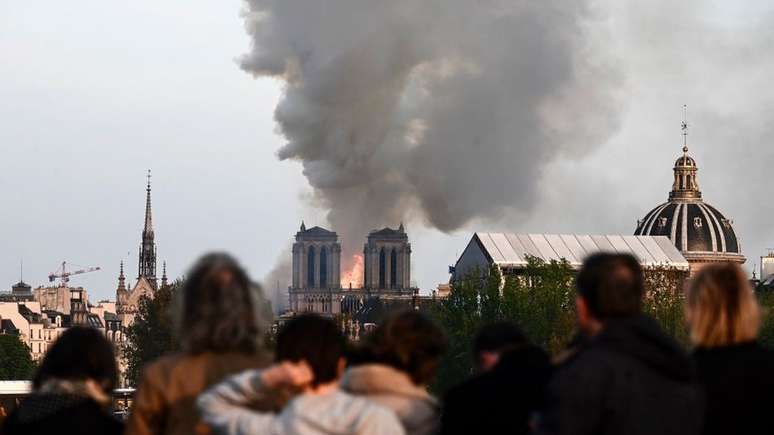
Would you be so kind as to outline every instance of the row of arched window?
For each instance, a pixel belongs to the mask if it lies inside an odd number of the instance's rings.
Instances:
[[[386,288],[386,275],[389,273],[390,281],[390,288],[395,288],[399,287],[397,280],[397,252],[395,248],[391,249],[389,254],[390,256],[390,263],[389,272],[387,270],[386,257],[386,252],[384,248],[381,248],[379,255],[379,288]]]
[[[317,251],[314,246],[310,246],[307,251],[307,258],[306,279],[308,287],[313,287],[325,288],[329,285],[327,272],[328,260],[328,249],[324,246],[320,248],[319,257],[319,285],[315,284],[316,272]],[[398,282],[398,257],[397,250],[394,248],[388,251],[381,247],[379,254],[379,261],[378,282],[379,288],[387,288],[387,278],[389,275],[390,284],[390,288],[397,288],[401,286]],[[390,264],[389,269],[387,266],[387,254],[390,259]]]
[[[315,273],[316,251],[314,245],[308,248],[307,259],[307,287],[315,287]],[[328,286],[327,265],[328,261],[327,256],[328,252],[327,248],[324,246],[320,248],[319,273],[319,287],[324,288]]]

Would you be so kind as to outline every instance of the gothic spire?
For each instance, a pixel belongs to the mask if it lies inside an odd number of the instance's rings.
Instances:
[[[151,187],[150,183],[151,177],[151,173],[148,169],[146,192],[146,205],[144,226],[141,238],[138,266],[138,278],[146,278],[155,289],[157,285],[156,274],[156,254],[155,237],[152,222],[151,197]]]
[[[144,225],[144,229],[143,233],[146,234],[148,233],[153,234],[152,214],[151,201],[151,171],[149,168],[147,175],[146,198],[146,204]]]
[[[123,259],[120,263],[120,273],[118,279],[118,289],[120,290],[124,290],[126,289],[125,282],[124,268]]]
[[[166,262],[165,260],[162,264],[162,269],[161,286],[163,287],[167,287],[168,283],[167,275],[166,270]]]

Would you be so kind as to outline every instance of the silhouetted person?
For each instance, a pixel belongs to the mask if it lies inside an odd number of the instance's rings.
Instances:
[[[643,273],[636,259],[628,254],[594,254],[585,261],[576,281],[578,293],[576,305],[578,327],[589,338],[559,367],[548,388],[547,405],[542,417],[539,433],[562,435],[608,434],[689,435],[698,434],[701,420],[701,400],[695,384],[695,374],[690,360],[676,342],[665,335],[655,321],[642,314],[642,301],[644,290]]]
[[[338,382],[345,368],[345,339],[334,322],[316,315],[307,314],[293,318],[282,328],[277,337],[276,357],[279,363],[264,370],[250,370],[231,377],[203,393],[198,400],[198,407],[204,419],[217,433],[233,435],[315,435],[319,434],[342,435],[398,435],[406,433],[394,413],[367,400],[342,391],[338,386]],[[298,392],[279,414],[254,411],[248,408],[249,404],[279,389],[291,389]]]
[[[390,316],[373,331],[363,339],[357,352],[359,356],[358,361],[347,369],[341,382],[342,389],[355,395],[362,396],[394,412],[400,420],[407,434],[416,435],[429,435],[437,433],[440,425],[440,407],[436,399],[427,392],[426,385],[433,379],[446,346],[445,334],[433,321],[417,311],[412,310],[401,312]]]
[[[762,348],[756,341],[761,319],[760,308],[744,273],[737,264],[728,263],[707,266],[692,280],[687,296],[686,318],[691,331],[691,339],[696,347],[693,356],[697,366],[699,380],[705,394],[706,409],[702,434],[708,435],[737,433],[742,434],[774,434],[774,421],[769,413],[774,405],[774,351]]]
[[[0,433],[6,435],[97,434],[116,435],[122,433],[123,425],[111,415],[112,393],[117,381],[118,370],[112,346],[98,329],[77,326],[66,330],[48,350],[33,380],[33,391],[6,420]]]
[[[161,358],[146,367],[136,393],[127,427],[127,435],[174,434],[209,434],[209,427],[202,423],[195,406],[195,400],[202,391],[229,375],[251,368],[265,367],[271,363],[271,357],[262,347],[263,332],[261,325],[269,319],[261,319],[260,290],[254,286],[241,266],[230,255],[217,253],[206,255],[197,261],[189,273],[182,287],[182,299],[178,331],[182,352]]]
[[[479,374],[450,390],[445,396],[442,421],[442,435],[463,434],[525,434],[529,432],[532,416],[541,405],[545,387],[550,375],[551,369],[548,355],[540,348],[531,344],[523,333],[515,324],[507,322],[500,322],[484,326],[475,339],[473,351],[476,364]]]

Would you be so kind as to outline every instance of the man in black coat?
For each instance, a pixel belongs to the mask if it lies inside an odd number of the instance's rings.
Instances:
[[[630,435],[693,435],[700,433],[702,405],[691,361],[677,343],[663,333],[657,323],[642,313],[644,287],[642,271],[636,259],[629,255],[615,254],[596,254],[586,260],[577,278],[578,295],[576,302],[578,329],[588,337],[562,364],[549,384],[546,407],[541,416],[538,433],[545,435],[625,434]]]
[[[542,349],[529,343],[525,336],[517,326],[511,323],[500,322],[485,326],[479,333],[474,343],[474,356],[480,374],[451,389],[445,396],[442,416],[441,435],[472,434],[527,434],[530,430],[530,423],[534,414],[542,402],[545,386],[550,376],[551,367],[548,356]]]

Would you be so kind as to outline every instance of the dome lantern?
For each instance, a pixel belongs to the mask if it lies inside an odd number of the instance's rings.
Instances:
[[[688,155],[687,136],[688,125],[686,120],[684,119],[681,125],[684,140],[683,155],[676,160],[674,168],[674,180],[672,190],[669,195],[669,199],[701,199],[701,193],[698,186],[697,175],[698,168],[694,159]]]

